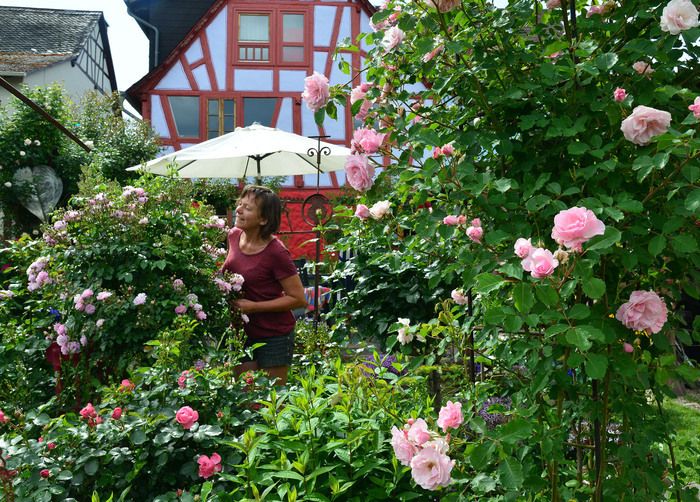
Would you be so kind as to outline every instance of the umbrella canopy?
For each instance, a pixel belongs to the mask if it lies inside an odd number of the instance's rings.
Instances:
[[[323,142],[310,138],[255,123],[250,126],[237,128],[232,132],[172,153],[150,161],[144,165],[133,166],[126,170],[133,171],[141,169],[147,172],[162,175],[168,175],[168,165],[175,165],[178,176],[184,178],[241,178],[253,176],[284,176],[323,173],[344,169],[346,157],[350,154],[350,149],[343,146]],[[316,152],[319,148],[324,152],[320,157],[320,170],[318,169]]]

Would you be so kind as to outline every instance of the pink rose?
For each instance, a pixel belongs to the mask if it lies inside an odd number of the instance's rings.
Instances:
[[[120,407],[116,407],[113,411],[112,416],[111,414],[112,419],[117,420],[118,420],[121,418],[122,414],[122,408]]]
[[[673,35],[677,35],[682,31],[698,26],[700,24],[698,11],[690,0],[672,0],[663,8],[660,24],[661,30],[669,33]]]
[[[369,111],[372,105],[372,104],[369,100],[364,100],[361,106],[356,115],[355,115],[358,120],[362,121],[366,118]]]
[[[550,10],[560,7],[561,3],[561,1],[559,0],[548,0],[546,3],[546,8]]]
[[[587,12],[586,17],[589,18],[594,15],[601,14],[605,13],[604,6],[602,5],[593,5],[589,7]]]
[[[575,207],[559,212],[554,219],[554,226],[551,233],[551,237],[559,244],[578,252],[582,252],[582,244],[597,235],[603,235],[605,230],[605,226],[595,215],[592,211],[582,207]]]
[[[420,446],[431,439],[431,436],[429,432],[427,427],[427,423],[421,418],[420,418],[412,422],[407,432],[407,438],[412,444],[416,446]]]
[[[130,392],[134,390],[135,386],[129,379],[123,379],[120,384],[119,388],[117,389],[121,392]]]
[[[351,144],[351,149],[352,153],[367,154],[372,154],[377,153],[384,140],[385,134],[379,133],[371,128],[360,128],[354,131],[353,138]]]
[[[304,90],[301,96],[306,103],[308,108],[315,113],[324,106],[325,106],[330,97],[329,82],[328,78],[324,75],[314,72],[312,75],[305,78]]]
[[[4,413],[1,409],[0,412],[0,423],[6,423],[10,420],[9,419]]]
[[[370,214],[369,209],[366,205],[362,204],[358,204],[355,211],[354,216],[357,217],[362,220],[365,220],[370,217]]]
[[[558,261],[549,250],[541,248],[534,248],[526,258],[522,260],[521,264],[524,270],[531,273],[532,277],[537,278],[541,278],[546,277],[552,274],[559,263]]]
[[[663,134],[668,130],[671,120],[671,114],[667,112],[649,107],[643,106],[636,106],[632,114],[623,120],[620,128],[626,139],[638,145],[646,145],[654,137]]]
[[[451,293],[451,297],[456,304],[459,305],[464,305],[468,303],[468,299],[464,292],[461,288],[457,289],[454,289]]]
[[[50,475],[50,471],[47,469],[42,469],[40,472],[40,476],[43,478],[49,478]]]
[[[52,450],[56,448],[56,444],[53,442],[48,442],[47,444],[47,448],[48,450]]]
[[[472,226],[467,227],[466,233],[469,238],[473,241],[477,243],[481,243],[481,240],[484,232],[482,226]]]
[[[458,226],[460,221],[459,216],[451,215],[449,215],[443,218],[443,224],[451,226]]]
[[[95,313],[96,309],[96,307],[92,304],[87,304],[85,307],[85,313],[89,315],[91,315]]]
[[[463,420],[462,411],[461,412],[462,402],[454,402],[448,401],[445,406],[440,409],[437,424],[446,433],[448,428],[457,428],[462,424]]]
[[[187,380],[189,376],[189,372],[188,370],[183,370],[178,378],[178,384],[179,388],[184,389],[186,386]]]
[[[688,109],[693,112],[694,116],[696,119],[700,119],[700,96],[696,97],[693,104],[688,106]]]
[[[133,304],[137,306],[142,305],[146,302],[147,297],[146,293],[140,293],[133,299]]]
[[[373,184],[374,168],[369,164],[368,157],[365,155],[352,154],[347,157],[345,165],[346,177],[349,184],[355,189],[359,191],[367,191]]]
[[[629,343],[628,342],[624,342],[623,344],[623,348],[624,352],[628,353],[632,353],[634,351],[634,347]]]
[[[210,458],[205,455],[200,455],[197,462],[199,465],[199,476],[206,479],[212,476],[217,472],[221,472],[222,468],[221,463],[221,457],[217,453],[213,453]]]
[[[441,148],[442,154],[448,157],[452,156],[454,152],[454,149],[453,144],[449,143],[444,145]]]
[[[642,61],[636,61],[632,66],[633,68],[638,74],[643,75],[650,76],[655,70],[652,68],[650,63]]]
[[[176,307],[175,308],[174,310],[176,314],[180,315],[184,314],[187,310],[187,306],[183,305],[185,304],[181,304]]]
[[[440,44],[431,51],[427,53],[422,57],[422,62],[426,63],[430,61],[436,57],[438,55],[444,51],[444,45]]]
[[[412,476],[415,482],[424,489],[433,490],[442,486],[448,486],[451,480],[451,471],[456,461],[450,459],[447,455],[443,454],[432,448],[424,448],[415,455],[410,463]]]
[[[198,320],[202,321],[207,319],[207,314],[202,310],[200,310],[196,312],[195,316]]]
[[[384,217],[390,210],[391,203],[386,200],[376,202],[369,210],[370,214],[373,219],[378,220]]]
[[[533,248],[531,241],[532,239],[518,238],[514,245],[514,253],[520,258],[525,258],[529,255]]]
[[[624,101],[627,96],[626,90],[623,88],[619,88],[619,87],[614,90],[613,97],[616,102],[620,102]]]
[[[86,418],[93,418],[97,417],[97,414],[95,409],[91,402],[86,405],[86,406],[81,409],[79,413],[81,417]]]
[[[367,92],[373,85],[369,83],[362,83],[351,90],[350,97],[350,103],[353,104],[359,100],[364,100]]]
[[[661,330],[667,319],[667,308],[664,301],[653,291],[633,291],[628,302],[621,305],[616,314],[616,318],[620,321],[628,328],[638,331],[642,331],[646,330],[652,333],[657,333]]]
[[[461,5],[461,0],[431,0],[434,5],[436,6],[439,11],[444,13],[453,10]]]
[[[385,52],[389,52],[399,45],[403,40],[405,35],[403,31],[395,26],[388,29],[385,33],[383,38],[381,42],[382,47],[384,48]]]
[[[436,160],[442,155],[442,151],[440,147],[436,147],[433,151],[432,155],[433,159],[437,159]]]
[[[97,298],[98,301],[103,301],[107,299],[112,296],[112,293],[108,291],[103,291],[99,293],[98,293],[96,298]]]
[[[411,461],[417,450],[408,440],[406,430],[400,430],[394,426],[391,430],[392,436],[391,444],[393,448],[396,457],[402,465],[409,466]]]
[[[176,414],[176,421],[181,424],[184,430],[188,430],[197,422],[199,417],[198,412],[194,410],[188,406],[184,406],[179,409]]]

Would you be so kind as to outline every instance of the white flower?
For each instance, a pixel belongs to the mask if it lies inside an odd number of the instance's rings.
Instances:
[[[34,142],[35,146],[40,146],[41,144],[42,143],[38,140],[35,140]]]
[[[369,209],[370,215],[373,219],[378,220],[385,216],[389,211],[391,204],[388,200],[384,200],[376,203]]]
[[[699,12],[690,0],[671,0],[663,10],[660,25],[662,31],[667,32],[673,35],[677,35],[682,31],[699,26]]]
[[[89,148],[92,149],[94,148],[94,142],[90,140],[88,140],[83,143]]]
[[[12,187],[12,183],[8,181],[9,182],[5,182],[4,185],[5,187],[10,188]]]
[[[413,339],[413,334],[409,331],[410,325],[410,319],[406,318],[398,318],[397,322],[403,325],[398,331],[397,340],[403,345],[410,343]]]
[[[25,156],[26,154],[26,152],[25,151],[21,151],[19,152],[20,156]]]
[[[32,144],[32,140],[27,138],[27,139],[24,140],[24,145],[27,146],[31,145]]]
[[[387,53],[400,44],[403,40],[405,35],[403,31],[396,26],[390,28],[386,31],[381,43]]]

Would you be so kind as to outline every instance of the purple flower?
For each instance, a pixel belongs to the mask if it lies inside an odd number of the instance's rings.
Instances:
[[[505,398],[499,397],[489,397],[484,403],[478,413],[485,421],[489,428],[493,428],[508,421],[508,417],[495,409],[490,408],[498,406],[510,411],[512,402],[510,398],[506,397]]]
[[[390,354],[382,355],[380,353],[378,358],[382,367],[391,373],[398,376],[402,376],[406,374],[405,368],[400,371],[395,367],[393,365],[397,360],[395,356]],[[377,368],[377,359],[372,355],[367,355],[361,365],[361,370],[364,375],[368,377],[375,377],[375,368]]]

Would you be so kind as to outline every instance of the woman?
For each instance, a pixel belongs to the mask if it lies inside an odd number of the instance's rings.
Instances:
[[[249,185],[244,188],[237,203],[235,224],[228,235],[228,254],[222,269],[244,276],[243,297],[233,302],[235,306],[250,319],[243,327],[247,336],[246,347],[260,342],[266,344],[254,351],[252,361],[246,361],[237,367],[238,374],[250,370],[263,369],[279,385],[285,385],[293,352],[295,319],[291,310],[306,306],[303,287],[296,268],[286,247],[273,235],[279,228],[281,217],[281,203],[279,198],[272,190],[261,186]]]

